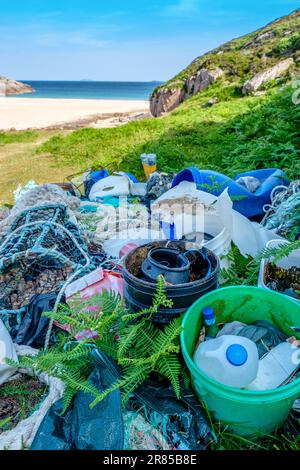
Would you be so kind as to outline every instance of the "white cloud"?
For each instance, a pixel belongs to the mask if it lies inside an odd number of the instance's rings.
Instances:
[[[179,16],[196,12],[198,9],[200,0],[179,0],[176,4],[172,5],[171,5],[165,9],[165,13],[169,15]]]
[[[82,47],[101,48],[105,46],[112,41],[104,40],[90,36],[82,32],[61,32],[57,31],[55,32],[51,32],[44,34],[38,35],[34,38],[35,42],[42,46],[47,47],[53,47],[66,45],[73,46]]]

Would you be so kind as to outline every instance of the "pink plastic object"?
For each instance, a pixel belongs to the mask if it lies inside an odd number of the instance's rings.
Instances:
[[[121,248],[121,249],[119,253],[119,259],[123,258],[126,255],[132,251],[136,248],[138,247],[138,245],[134,243],[129,243],[125,245]]]
[[[105,290],[114,292],[118,294],[123,298],[123,277],[119,274],[99,268],[70,284],[66,289],[65,293],[67,302],[71,306],[73,302],[75,303],[86,300],[104,291]],[[96,336],[95,332],[89,330],[85,330],[74,336],[79,341],[84,339],[95,338]],[[96,304],[95,306],[88,307],[88,311],[95,311],[96,314],[100,311]],[[66,331],[70,332],[70,325],[56,325]]]

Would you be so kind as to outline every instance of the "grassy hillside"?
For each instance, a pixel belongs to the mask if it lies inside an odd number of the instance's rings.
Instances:
[[[220,67],[225,73],[225,80],[229,83],[234,83],[239,87],[248,79],[257,73],[271,66],[288,57],[293,57],[296,63],[300,56],[300,10],[296,10],[290,14],[275,21],[256,31],[231,41],[195,59],[190,65],[161,87],[168,88],[184,88],[186,79],[193,75],[200,69],[206,68],[211,70]]]
[[[101,166],[114,170],[128,170],[142,178],[142,169],[138,158],[142,152],[157,153],[160,170],[177,171],[189,165],[221,171],[231,176],[240,171],[257,168],[278,167],[284,169],[291,178],[296,178],[300,172],[300,161],[299,157],[300,143],[299,127],[300,107],[292,103],[292,88],[269,90],[265,96],[242,98],[236,94],[234,87],[220,87],[215,84],[209,90],[187,101],[169,115],[158,119],[149,119],[133,123],[114,129],[83,129],[66,136],[55,136],[41,146],[38,152],[51,155],[60,167],[67,165],[80,165],[82,169],[91,166]],[[212,107],[206,108],[205,103],[213,96],[217,96],[221,102]]]

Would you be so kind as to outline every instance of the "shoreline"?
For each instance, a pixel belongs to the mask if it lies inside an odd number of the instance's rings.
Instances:
[[[149,102],[140,100],[115,100],[56,98],[38,98],[2,97],[0,100],[0,130],[4,131],[15,130],[74,129],[89,126],[98,128],[105,127],[116,127],[132,120],[150,117],[149,106]]]

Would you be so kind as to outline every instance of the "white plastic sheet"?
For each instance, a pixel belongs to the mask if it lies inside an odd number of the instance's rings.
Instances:
[[[169,218],[171,205],[174,204],[176,208],[185,207],[185,214],[173,211],[173,221],[175,225],[177,238],[187,234],[185,227],[186,224],[182,224],[183,215],[188,218],[198,218],[196,221],[190,221],[190,224],[197,224],[199,231],[199,222],[202,223],[202,233],[209,233],[209,219],[212,214],[219,218],[226,232],[230,234],[231,239],[238,247],[243,256],[249,255],[255,257],[266,245],[267,241],[274,239],[283,239],[271,231],[266,229],[258,223],[252,222],[244,216],[233,209],[233,204],[228,194],[228,188],[218,197],[197,189],[196,184],[191,182],[183,181],[177,186],[166,192],[151,205],[152,213],[164,220]],[[195,205],[197,209],[196,215],[189,206]],[[201,207],[203,211],[203,222],[199,219],[199,213],[201,218]]]
[[[14,368],[6,363],[6,358],[14,361],[18,360],[15,348],[10,335],[4,324],[0,318],[0,385],[7,381],[7,379],[11,377],[15,372],[15,368]]]

